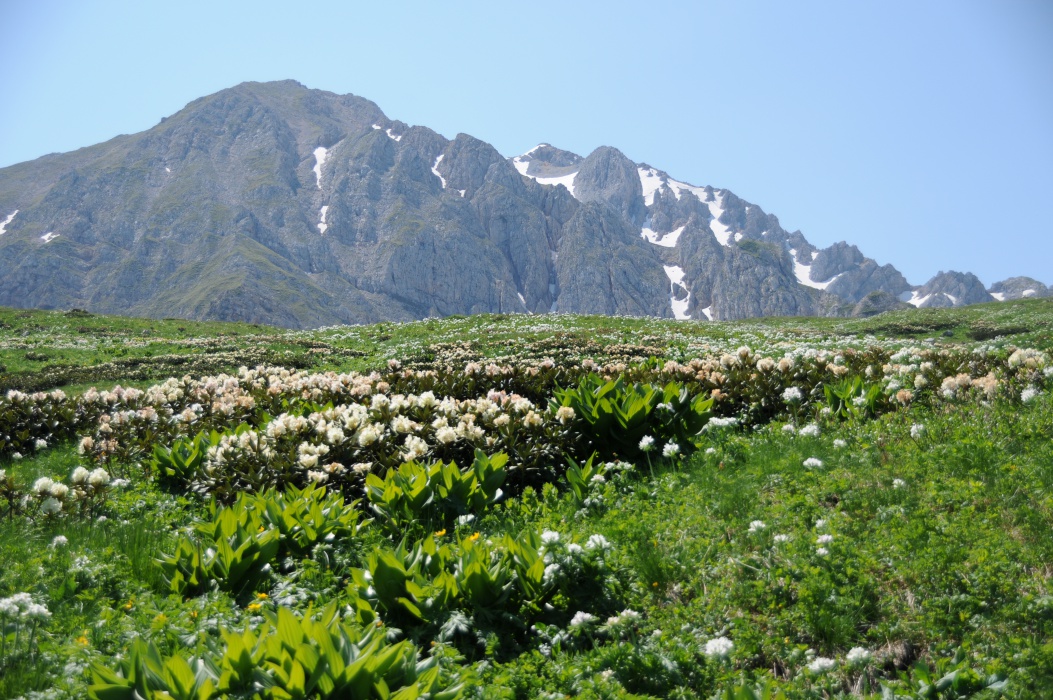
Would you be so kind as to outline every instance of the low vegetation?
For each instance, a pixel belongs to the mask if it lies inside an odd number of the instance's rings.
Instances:
[[[293,332],[243,325],[121,319],[76,312],[0,311],[0,698],[643,698],[879,698],[1042,697],[1053,684],[1053,334],[1053,308],[1046,299],[950,310],[899,312],[863,320],[781,319],[723,324],[563,316],[488,316]]]

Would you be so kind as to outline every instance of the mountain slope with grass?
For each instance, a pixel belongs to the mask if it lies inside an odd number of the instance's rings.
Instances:
[[[1048,563],[1053,557],[1053,311],[1045,298],[953,309],[917,309],[865,319],[779,319],[710,323],[553,315],[483,316],[309,331],[0,309],[0,619],[0,697],[374,697],[521,698],[556,697],[1041,697],[1053,681],[1053,600]]]
[[[943,306],[1047,295],[1044,284],[1018,277],[996,284],[989,294],[974,276],[945,272],[922,287],[912,285],[891,265],[880,265],[846,242],[818,250],[799,231],[785,232],[777,218],[725,189],[688,184],[605,145],[584,157],[545,144],[509,159],[485,142],[462,133],[450,140],[429,129],[392,120],[366,98],[308,89],[294,81],[245,83],[199,99],[147,131],[0,169],[0,304],[22,307],[259,323],[297,328],[483,313],[574,313],[724,320],[776,315],[867,316],[905,304]]]

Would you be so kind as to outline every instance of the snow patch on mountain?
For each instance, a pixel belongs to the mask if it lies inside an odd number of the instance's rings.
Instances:
[[[908,303],[916,307],[920,307],[928,301],[932,297],[932,293],[924,296],[920,296],[918,291],[913,291],[910,298],[905,300]]]
[[[638,166],[638,171],[641,182],[645,204],[648,207],[653,205],[655,193],[665,185],[665,181],[654,168],[646,169]]]
[[[794,264],[794,272],[798,282],[801,284],[815,289],[824,290],[845,273],[840,273],[825,281],[813,281],[811,278],[811,264],[806,265],[799,262],[797,249],[790,249],[790,253]]]
[[[705,202],[710,210],[713,219],[710,223],[710,227],[719,242],[725,246],[730,246],[731,231],[729,227],[719,221],[723,213],[722,202],[722,196],[714,192],[714,202]]]
[[[397,135],[393,133],[392,129],[389,128],[384,131],[388,136],[388,137],[397,142],[401,141],[402,135]]]
[[[443,189],[446,189],[446,181],[443,177],[438,171],[438,167],[444,156],[444,154],[440,154],[436,159],[430,171],[439,178]]]
[[[0,235],[6,232],[6,226],[10,224],[19,212],[19,210],[16,210],[8,216],[3,222],[0,222]]]
[[[53,232],[47,232],[39,238],[45,243],[49,243],[61,235]]]
[[[533,179],[540,184],[553,186],[562,184],[567,188],[571,195],[576,197],[574,190],[574,181],[578,173],[577,171],[571,172],[556,176],[538,176],[528,173],[532,160],[531,154],[535,151],[549,144],[542,143],[522,155],[516,156],[511,159],[513,165],[520,174]]]
[[[682,226],[670,232],[664,234],[660,234],[651,229],[646,227],[641,230],[641,237],[647,240],[651,243],[659,246],[671,248],[675,247],[681,234],[682,234],[686,226]]]
[[[1021,295],[1023,299],[1024,298],[1035,296],[1038,292],[1034,289],[1028,289],[1024,291],[1023,291]]]
[[[325,205],[321,207],[320,214],[320,221],[317,226],[321,234],[325,234],[327,230],[328,226],[326,222],[327,213],[329,206]]]
[[[524,160],[525,156],[517,156],[512,159],[513,165],[521,175],[530,177],[527,172],[530,164],[530,160]]]
[[[549,185],[564,185],[568,190],[570,194],[576,198],[574,190],[574,181],[578,173],[576,172],[556,177],[541,177],[527,176],[531,177],[540,184]]]
[[[712,309],[712,305],[703,309],[702,308],[702,312],[708,320],[713,321]]]
[[[998,301],[1005,301],[1005,293],[1001,292],[988,292]],[[1033,291],[1032,289],[1028,291]]]
[[[684,272],[682,268],[678,266],[663,266],[666,274],[670,281],[671,294],[670,298],[671,306],[675,318],[679,320],[689,320],[690,316],[687,311],[691,295],[684,281]],[[681,288],[686,295],[684,299],[677,299],[676,291],[677,287]]]
[[[316,181],[318,189],[322,188],[321,180],[322,176],[322,168],[327,156],[327,149],[323,147],[318,147],[313,152],[315,159],[315,166],[312,168],[316,176]]]

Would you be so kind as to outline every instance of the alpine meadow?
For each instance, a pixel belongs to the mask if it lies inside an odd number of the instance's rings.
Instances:
[[[0,698],[296,698],[1041,698],[1053,687],[1053,361],[1053,299],[1023,299],[958,308],[899,310],[859,319],[787,318],[710,322],[553,314],[481,315],[297,331],[252,324],[121,318],[82,311],[0,309]]]

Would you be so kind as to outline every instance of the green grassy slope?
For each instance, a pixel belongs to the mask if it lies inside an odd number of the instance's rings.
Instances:
[[[332,607],[348,631],[434,666],[387,677],[390,687],[449,689],[450,697],[517,698],[562,697],[1043,698],[1053,681],[1053,300],[1042,299],[953,309],[897,312],[860,320],[786,318],[722,324],[573,316],[484,316],[294,332],[251,325],[101,317],[75,312],[0,310],[0,384],[5,392],[64,388],[68,396],[0,398],[0,439],[28,430],[30,448],[0,450],[0,697],[131,697],[98,688],[142,640],[169,666],[154,679],[176,697],[220,697],[202,685],[213,667],[231,669],[229,631],[293,640],[289,621]],[[239,493],[316,481],[361,502],[352,508],[328,504],[309,528],[254,520],[232,537],[247,584],[205,567],[198,585],[179,584],[155,560],[190,562],[190,552],[222,548],[205,534]],[[679,383],[689,393],[715,399],[706,431],[679,439],[671,429],[683,409],[669,393],[636,425],[598,433],[578,411],[570,418],[546,403],[594,369],[629,382]],[[475,448],[512,455],[497,497],[492,488],[465,506],[444,490],[411,504],[412,484],[387,473],[414,452],[423,466],[454,458],[468,468]],[[166,474],[152,452],[213,428],[228,436],[223,458]],[[245,662],[265,683],[243,697],[266,697],[265,685],[296,686],[280,665],[309,664],[308,641]],[[87,387],[148,386],[189,374],[145,395],[89,391]],[[287,367],[223,380],[207,377],[262,363]],[[177,658],[202,659],[197,681],[180,678]],[[619,440],[637,433],[657,437],[653,452]],[[98,468],[117,481],[88,489],[88,473]],[[283,544],[280,556],[251,551],[271,537]],[[354,512],[358,527],[334,526],[338,514]],[[314,496],[292,493],[287,503],[309,503]],[[415,571],[407,585],[392,571]],[[414,559],[415,542],[431,557]]]

